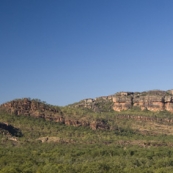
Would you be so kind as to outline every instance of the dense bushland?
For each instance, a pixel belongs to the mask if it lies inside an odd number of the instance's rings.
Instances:
[[[110,112],[106,113],[98,113],[86,112],[82,115],[88,118],[92,116],[96,118],[102,118],[114,127],[112,130],[92,130],[88,127],[80,127],[66,126],[62,124],[31,117],[23,116],[16,116],[0,112],[0,122],[6,122],[21,130],[23,136],[15,137],[8,135],[0,134],[0,173],[16,173],[20,172],[27,173],[55,173],[59,172],[78,173],[98,173],[106,172],[135,173],[167,173],[172,172],[173,166],[173,140],[171,132],[167,135],[167,130],[171,130],[172,126],[169,124],[141,122],[135,122],[131,119],[118,119],[115,113]],[[78,114],[79,110],[71,109],[68,108],[68,115],[83,116]],[[153,134],[152,126],[163,127],[157,130],[157,133]],[[135,114],[138,110],[132,110],[131,113]],[[129,114],[129,112],[123,112],[123,114]],[[148,130],[145,134],[143,129]]]

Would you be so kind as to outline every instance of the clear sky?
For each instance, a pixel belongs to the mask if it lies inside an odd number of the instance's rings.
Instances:
[[[0,104],[14,99],[27,97],[40,99],[50,104],[63,106],[87,98],[94,98],[99,96],[110,95],[120,91],[142,91],[156,89],[166,90],[173,89],[173,0],[50,0],[0,0]]]

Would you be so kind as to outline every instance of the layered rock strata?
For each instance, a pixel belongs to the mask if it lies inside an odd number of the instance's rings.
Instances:
[[[108,112],[113,110],[119,112],[123,110],[126,110],[137,107],[141,109],[142,110],[147,110],[156,112],[157,111],[163,111],[165,110],[170,112],[173,113],[173,90],[164,91],[158,90],[150,90],[152,91],[142,92],[120,92],[116,93],[113,95],[100,97],[93,99],[92,98],[83,100],[77,103],[71,105],[69,106],[75,107],[86,108],[90,109],[95,112]]]
[[[165,110],[170,112],[173,113],[173,96],[172,92],[155,90],[153,91],[139,93],[125,92],[116,93],[113,97],[113,108],[115,111],[119,111],[131,109],[131,108],[136,107],[140,108],[142,110],[147,110],[156,112],[157,111],[163,111]]]

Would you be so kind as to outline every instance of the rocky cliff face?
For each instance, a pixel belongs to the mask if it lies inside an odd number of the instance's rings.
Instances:
[[[152,91],[142,92],[120,92],[116,93],[113,95],[100,97],[93,99],[86,99],[74,104],[70,105],[71,106],[76,107],[87,108],[94,111],[95,112],[107,112],[112,110],[120,112],[120,111],[125,110],[127,110],[136,107],[140,108],[142,110],[147,110],[156,112],[157,111],[163,111],[165,110],[170,112],[173,113],[173,90],[164,91],[156,90],[150,90]]]
[[[166,110],[172,113],[173,113],[173,90],[168,91],[152,90],[154,91],[143,92],[139,93],[139,92],[134,93],[130,92],[124,92],[116,93],[113,97],[113,109],[116,111],[120,111],[129,109],[134,107],[138,107],[142,110],[157,111],[161,111]]]

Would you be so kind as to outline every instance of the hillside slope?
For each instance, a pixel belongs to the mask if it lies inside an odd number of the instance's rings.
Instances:
[[[103,118],[109,125],[109,121],[114,122],[114,128],[110,130],[93,130],[88,127],[90,126],[81,127],[83,126],[67,126],[64,124],[59,122],[49,121],[43,118],[36,118],[31,116],[10,114],[0,111],[0,122],[5,122],[6,127],[9,126],[19,130],[23,135],[19,135],[4,133],[0,133],[0,173],[17,173],[21,172],[26,173],[81,173],[87,173],[91,172],[98,173],[110,173],[114,172],[129,173],[143,173],[150,172],[154,173],[158,172],[171,173],[173,166],[172,162],[173,152],[173,137],[173,126],[167,122],[157,121],[159,122],[147,121],[140,119],[134,121],[131,113],[131,118],[129,118],[129,113],[124,111],[122,115],[110,114],[97,114]],[[134,116],[138,112],[132,111]],[[95,117],[95,112],[90,114]]]
[[[40,101],[41,100],[36,99],[30,100],[32,99],[25,98],[23,99],[17,99],[0,105],[0,110],[1,110],[12,115],[18,116],[22,115],[23,116],[29,116],[55,122],[61,123],[66,125],[70,125],[78,127],[81,126],[89,127],[94,130],[99,129],[109,129],[109,126],[102,119],[96,118],[90,116],[90,119],[87,115],[83,116],[81,113],[82,110],[78,109],[75,109],[61,108],[57,106],[53,106]],[[85,114],[87,114],[87,111],[85,111]]]
[[[173,168],[173,137],[173,114],[167,111],[153,112],[146,109],[142,110],[138,107],[134,106],[129,109],[118,112],[112,109],[114,105],[112,97],[102,97],[96,100],[83,101],[64,107],[53,106],[41,101],[37,99],[19,99],[0,105],[0,173],[17,173],[21,172],[26,173],[81,173],[110,173],[114,172],[129,173],[144,173],[149,172],[154,173],[158,172],[171,173]],[[119,94],[114,97],[121,97]]]

